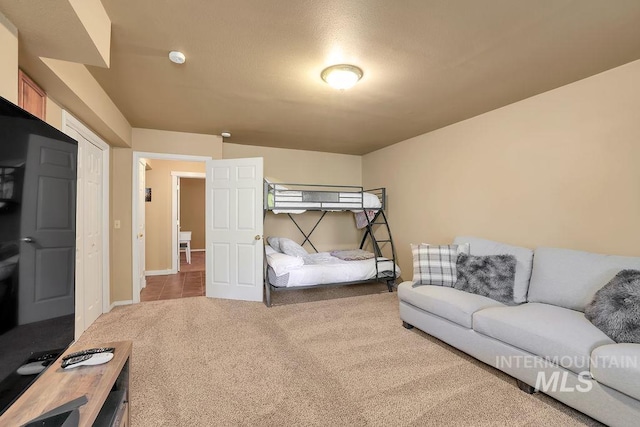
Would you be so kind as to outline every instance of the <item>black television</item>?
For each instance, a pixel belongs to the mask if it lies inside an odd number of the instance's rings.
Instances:
[[[73,341],[75,322],[75,268],[76,216],[77,142],[63,133],[0,96],[0,415],[4,412]]]

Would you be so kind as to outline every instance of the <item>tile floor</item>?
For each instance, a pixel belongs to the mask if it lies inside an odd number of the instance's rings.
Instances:
[[[173,275],[151,276],[147,276],[147,285],[142,291],[140,295],[141,302],[150,301],[182,298],[200,296],[204,296],[205,290],[204,252],[199,253],[192,253],[192,264],[183,266],[184,260],[184,254],[181,254],[181,272]],[[201,265],[201,271],[192,271],[200,265]]]

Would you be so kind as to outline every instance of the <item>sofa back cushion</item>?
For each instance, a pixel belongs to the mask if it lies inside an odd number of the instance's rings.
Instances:
[[[611,280],[622,269],[640,269],[640,258],[597,254],[587,252],[565,249],[540,247],[535,250],[533,268],[528,297],[529,302],[545,303],[584,312],[585,308],[592,300],[596,292]]]
[[[454,244],[470,243],[470,254],[476,256],[499,255],[513,255],[516,260],[516,267],[513,299],[515,303],[523,303],[527,301],[527,293],[532,270],[533,254],[533,250],[527,248],[515,246],[489,240],[468,236],[459,236],[454,239]]]

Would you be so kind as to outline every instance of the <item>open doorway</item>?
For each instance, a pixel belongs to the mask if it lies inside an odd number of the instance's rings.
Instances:
[[[263,297],[263,260],[264,248],[262,243],[263,223],[263,158],[247,158],[214,160],[209,157],[133,152],[133,162],[134,166],[142,159],[150,160],[153,169],[153,159],[202,162],[205,168],[206,182],[205,210],[206,224],[206,255],[205,268],[206,274],[205,293],[206,297],[253,301],[261,301]],[[140,211],[146,211],[148,193],[151,204],[157,198],[154,189],[147,190],[138,168],[133,167],[132,175],[132,302],[140,303],[140,292],[146,285],[146,277],[150,275],[148,260],[141,262],[147,258],[149,248],[156,249],[149,244],[141,245],[139,239],[151,237]],[[169,260],[178,243],[178,229],[169,219],[167,225],[157,231],[164,236],[175,231],[176,239],[166,238]],[[160,267],[167,270],[165,274],[173,273],[169,267]]]
[[[133,292],[132,299],[134,303],[141,302],[141,292],[153,284],[155,292],[162,291],[157,285],[159,281],[163,281],[163,287],[168,284],[164,297],[177,297],[178,287],[183,288],[187,281],[185,276],[168,277],[179,273],[173,262],[174,254],[178,254],[178,231],[173,209],[174,191],[172,172],[185,171],[205,176],[205,168],[208,157],[153,153],[134,152],[133,164],[135,165],[133,173],[132,210],[132,266]],[[142,161],[145,166],[144,174],[138,165]],[[201,279],[204,287],[204,270]]]
[[[172,224],[175,224],[172,237],[174,250],[172,260],[172,270],[178,272],[183,271],[204,271],[206,239],[205,226],[205,182],[206,174],[198,172],[172,171]]]

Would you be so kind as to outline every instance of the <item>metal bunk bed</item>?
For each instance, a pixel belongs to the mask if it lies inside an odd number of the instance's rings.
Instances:
[[[270,281],[265,253],[264,271],[265,301],[267,306],[271,307],[271,291],[307,289],[323,287],[378,282],[385,282],[389,292],[392,292],[397,278],[396,251],[385,212],[386,198],[386,188],[364,190],[362,186],[325,185],[288,183],[274,183],[264,180],[263,219],[269,211],[286,214],[304,237],[302,244],[308,243],[317,254],[317,249],[311,240],[311,236],[328,212],[343,211],[365,212],[365,222],[359,249],[370,249],[374,256],[376,273],[374,278],[354,281],[289,287],[274,286]],[[321,215],[307,234],[293,216],[307,211],[322,211]],[[381,271],[380,264],[389,262],[393,265],[392,270]],[[383,256],[383,248],[387,252],[390,256]]]

